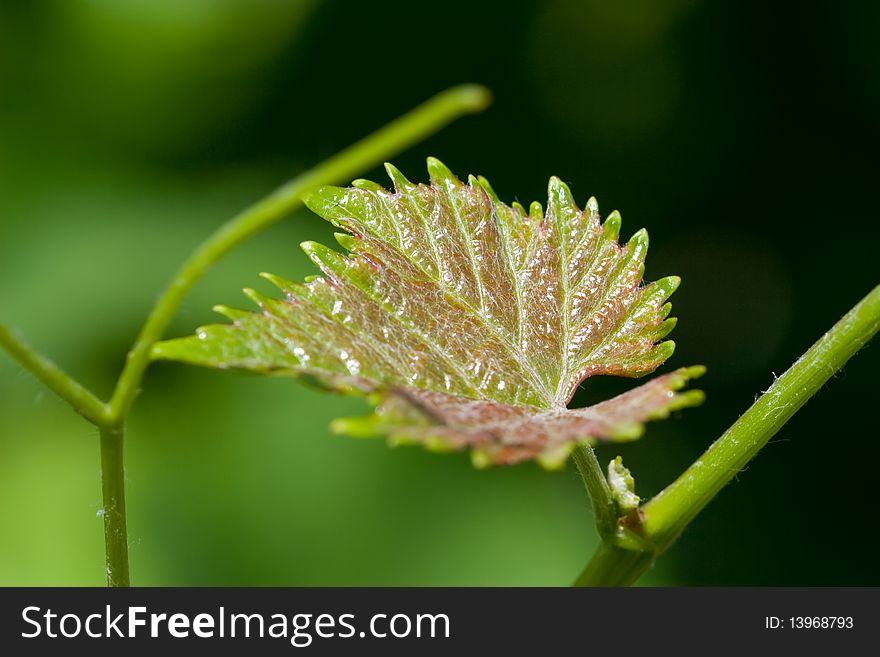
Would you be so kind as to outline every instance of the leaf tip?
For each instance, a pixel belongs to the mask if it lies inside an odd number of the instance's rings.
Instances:
[[[384,188],[379,184],[373,181],[366,179],[360,178],[352,181],[351,186],[357,189],[369,191],[376,192],[384,191]]]
[[[568,442],[561,444],[546,448],[535,458],[540,466],[546,470],[554,471],[562,469],[565,465],[568,458],[576,446],[576,442]]]
[[[266,297],[252,288],[248,287],[242,289],[243,294],[256,304],[262,308],[267,300],[267,297]]]
[[[386,162],[384,165],[385,170],[395,189],[399,193],[406,191],[414,186],[397,167],[390,163]]]
[[[435,184],[444,186],[451,183],[452,184],[459,182],[457,178],[448,167],[435,157],[429,156],[427,159],[427,168],[431,182]]]
[[[619,211],[615,210],[608,215],[603,225],[603,230],[605,238],[609,240],[617,240],[620,230],[622,222],[622,218]]]
[[[677,344],[672,340],[667,340],[660,343],[655,347],[657,358],[661,360],[661,362],[670,358],[673,354]]]
[[[358,240],[353,235],[346,233],[334,232],[334,238],[339,245],[350,252],[354,252],[357,246]]]
[[[326,215],[338,206],[339,202],[341,189],[333,186],[321,185],[310,189],[302,195],[301,199],[304,205],[314,213],[326,218]]]
[[[489,454],[484,450],[475,448],[471,450],[470,455],[472,465],[477,469],[486,469],[492,465],[492,460]]]
[[[454,446],[449,443],[450,442],[439,437],[427,437],[422,444],[426,450],[435,453],[449,453],[455,451]]]
[[[503,212],[504,205],[488,180],[482,176],[471,176],[469,178],[469,182],[472,188],[479,188],[486,194],[490,202],[494,207],[497,212]]]
[[[371,438],[377,435],[375,427],[371,417],[347,417],[337,418],[331,421],[329,427],[330,432],[337,435],[344,435],[355,438]]]
[[[320,247],[323,247],[319,243],[311,240],[305,240],[299,244],[301,249],[311,260],[315,261],[315,255],[320,252]]]
[[[670,403],[662,410],[653,415],[651,419],[662,419],[667,417],[673,412],[692,407],[701,405],[705,400],[705,393],[701,390],[694,389],[676,393]]]
[[[667,298],[677,290],[681,283],[681,277],[674,275],[659,279],[655,283],[659,289],[662,291],[664,298]]]
[[[591,196],[588,200],[586,204],[586,211],[592,216],[597,215],[599,211],[598,202],[595,196]]]
[[[533,221],[539,221],[543,219],[543,208],[540,202],[536,201],[533,201],[530,206],[529,211],[530,216]]]
[[[659,340],[667,336],[674,329],[677,324],[678,318],[676,317],[669,317],[660,323],[654,333],[654,339]],[[663,308],[663,315],[668,314],[671,304],[666,304]]]
[[[689,407],[701,405],[705,400],[705,393],[701,390],[689,390],[680,394],[678,398],[678,403],[673,405],[673,410],[677,410]]]
[[[684,380],[689,380],[696,379],[702,377],[706,373],[707,369],[704,365],[695,365],[679,369]]]
[[[705,393],[700,390],[689,390],[682,392],[678,392],[682,388],[690,381],[704,375],[707,367],[700,365],[681,368],[670,374],[669,385],[669,391],[675,393],[672,402],[664,409],[664,413],[659,417],[666,417],[671,412],[682,409],[699,405],[705,401]]]
[[[241,318],[245,315],[247,315],[247,311],[232,308],[226,305],[218,304],[212,307],[212,311],[234,321]],[[199,339],[206,339],[206,334],[203,328],[198,328],[195,334]]]
[[[633,234],[628,243],[637,248],[642,249],[646,249],[649,245],[649,238],[647,230],[648,229],[642,228]]]
[[[552,213],[553,221],[564,231],[563,227],[571,221],[571,217],[580,213],[578,209],[568,186],[558,176],[552,176],[548,184],[548,212]]]
[[[548,185],[548,198],[550,206],[558,206],[562,205],[570,207],[574,206],[574,202],[569,186],[556,176],[551,176]]]
[[[634,420],[619,423],[615,428],[614,426],[613,437],[616,442],[625,442],[637,440],[643,436],[645,431],[645,425],[641,422]]]
[[[269,272],[260,272],[259,277],[269,282],[283,292],[288,292],[296,286],[293,282]]]

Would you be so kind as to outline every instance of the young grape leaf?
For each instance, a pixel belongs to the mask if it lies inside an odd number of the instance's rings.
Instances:
[[[619,515],[623,516],[637,509],[641,501],[640,497],[635,492],[635,481],[629,469],[624,466],[621,455],[608,463],[607,478],[613,499],[617,506]]]
[[[616,211],[601,223],[595,198],[581,212],[564,182],[551,177],[546,213],[537,202],[529,208],[501,203],[486,179],[470,177],[468,185],[459,181],[439,160],[428,158],[431,185],[413,184],[391,165],[386,165],[394,192],[362,179],[351,188],[319,187],[305,201],[308,207],[344,231],[336,236],[346,255],[310,241],[301,246],[323,274],[298,284],[264,273],[285,295],[282,300],[244,290],[262,311],[256,313],[217,306],[233,323],[203,327],[194,336],[157,343],[152,357],[214,367],[298,376],[337,391],[365,394],[376,408],[370,417],[336,420],[334,429],[354,435],[385,435],[395,442],[417,442],[439,451],[470,447],[477,466],[535,459],[549,468],[561,464],[577,442],[632,440],[641,434],[644,422],[703,401],[700,391],[678,392],[688,380],[703,373],[700,367],[678,369],[607,401],[585,408],[566,408],[583,379],[599,374],[637,377],[653,371],[673,353],[674,342],[662,340],[675,325],[667,300],[680,281],[673,276],[645,285],[641,282],[649,237],[643,229],[622,246],[617,243],[622,218]]]

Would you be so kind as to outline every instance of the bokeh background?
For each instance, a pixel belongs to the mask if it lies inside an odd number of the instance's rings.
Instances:
[[[643,495],[654,494],[677,475],[829,326],[878,282],[878,155],[880,144],[880,3],[820,1],[793,6],[755,1],[557,0],[495,3],[364,3],[264,0],[0,0],[0,316],[104,397],[151,303],[183,257],[219,223],[291,175],[319,161],[448,85],[480,81],[493,89],[496,103],[484,114],[464,119],[395,159],[412,179],[425,179],[424,157],[435,154],[461,175],[484,173],[505,200],[545,199],[547,177],[561,175],[581,201],[596,194],[604,214],[620,208],[626,237],[645,225],[653,237],[646,278],[678,273],[685,281],[674,297],[678,350],[666,367],[706,363],[706,405],[650,427],[642,442],[599,450],[603,462],[622,453]],[[323,395],[288,381],[160,364],[151,368],[132,418],[126,447],[132,582],[143,585],[566,585],[596,547],[588,504],[573,468],[550,474],[531,464],[476,472],[464,455],[443,456],[329,435],[330,419],[362,410],[361,402]],[[680,585],[880,585],[874,503],[880,450],[877,418],[879,346],[857,356],[712,503],[642,583]],[[103,572],[98,444],[95,432],[5,355],[0,358],[0,585],[101,585]],[[265,269],[294,279],[312,272],[297,244],[304,239],[329,240],[329,226],[302,210],[230,255],[191,294],[168,333],[180,336],[211,320],[213,303],[246,304],[239,291]],[[626,388],[633,382],[596,379],[575,400],[584,404]],[[363,175],[385,180],[379,168]]]

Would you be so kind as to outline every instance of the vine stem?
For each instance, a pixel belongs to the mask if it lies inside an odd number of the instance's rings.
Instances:
[[[708,503],[760,450],[795,413],[858,351],[880,330],[880,285],[878,285],[811,347],[717,440],[675,481],[640,509],[640,524],[634,528],[620,531],[611,540],[605,539],[593,558],[575,582],[576,586],[618,586],[633,583],[671,544]],[[620,541],[624,533],[637,534],[640,540],[624,546]]]
[[[232,249],[256,233],[278,221],[301,205],[303,192],[318,185],[350,181],[352,177],[430,135],[461,115],[485,109],[490,101],[490,94],[483,86],[465,85],[447,90],[307,172],[289,181],[267,196],[228,221],[198,247],[179,269],[148,317],[128,357],[109,404],[112,418],[124,417],[130,408],[149,362],[151,348],[160,339],[185,295],[212,265]]]
[[[123,449],[124,445],[122,428],[112,428],[100,427],[100,439],[102,470],[102,495],[103,505],[102,510],[105,540],[106,572],[107,585],[111,587],[128,587],[130,582],[129,573],[127,531],[127,518],[126,514]]]
[[[656,556],[653,552],[629,549],[615,544],[611,541],[603,540],[593,557],[586,565],[574,583],[574,587],[599,587],[628,586],[634,583],[653,563]]]
[[[491,93],[480,85],[461,85],[446,90],[310,170],[289,181],[224,224],[196,248],[185,261],[161,295],[147,318],[128,355],[109,402],[105,403],[50,360],[33,349],[0,323],[0,344],[22,365],[90,422],[99,428],[102,466],[102,484],[107,586],[129,586],[129,577],[123,463],[124,425],[149,364],[151,347],[160,339],[186,294],[211,266],[245,240],[283,218],[302,204],[301,198],[304,192],[317,185],[347,182],[363,170],[371,168],[433,134],[463,115],[484,110],[491,101]]]

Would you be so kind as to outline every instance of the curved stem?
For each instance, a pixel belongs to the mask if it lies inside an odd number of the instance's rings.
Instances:
[[[221,226],[189,256],[160,297],[143,326],[128,356],[109,403],[105,403],[49,360],[33,350],[0,324],[0,345],[85,418],[99,427],[101,440],[102,482],[107,582],[109,586],[129,586],[128,554],[124,490],[123,449],[124,423],[149,363],[151,348],[161,337],[186,294],[211,266],[236,246],[261,230],[277,222],[300,205],[302,193],[317,185],[344,182],[436,132],[460,116],[484,110],[491,100],[490,92],[480,85],[462,85],[442,92],[411,111],[305,173],[289,181]]]
[[[115,420],[124,417],[130,408],[149,362],[151,347],[159,340],[185,295],[213,264],[237,245],[268,226],[275,223],[301,205],[303,192],[317,185],[343,182],[433,133],[460,116],[484,109],[490,101],[489,91],[477,85],[464,85],[447,90],[307,172],[291,180],[226,223],[199,246],[183,264],[161,296],[146,321],[128,357],[110,402],[110,414]]]
[[[8,351],[15,359],[62,399],[67,402],[81,415],[94,424],[99,424],[106,421],[109,412],[105,404],[89,390],[57,366],[53,361],[39,353],[17,337],[4,325],[0,324],[0,345]]]
[[[102,464],[102,491],[103,505],[102,512],[104,525],[107,585],[111,587],[129,587],[129,574],[123,455],[123,431],[121,427],[111,428],[101,427],[100,432],[101,460]]]
[[[641,522],[637,529],[643,540],[641,549],[625,550],[604,542],[577,582],[581,586],[599,582],[610,585],[625,585],[635,581],[712,499],[760,450],[795,413],[860,349],[880,330],[880,286],[877,286],[811,347],[695,462],[674,482],[641,509]],[[640,560],[628,553],[642,554]]]

